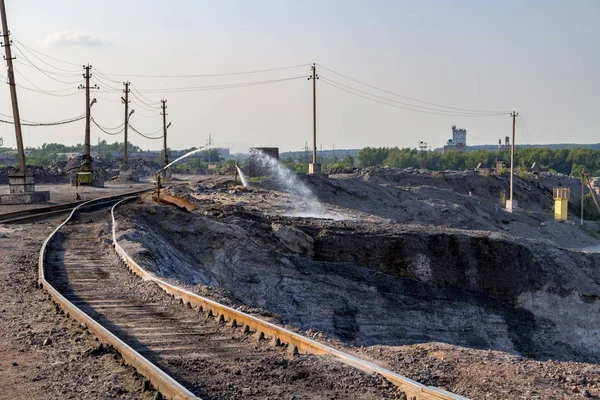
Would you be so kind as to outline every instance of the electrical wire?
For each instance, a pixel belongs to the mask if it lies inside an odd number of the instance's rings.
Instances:
[[[62,125],[71,123],[76,122],[85,118],[87,116],[83,115],[82,115],[77,117],[65,120],[62,120],[44,123],[35,123],[33,122],[29,123],[25,123],[21,122],[21,125],[28,126],[35,126],[33,127],[42,126],[51,126]],[[0,120],[0,122],[10,124],[14,124],[14,121]]]
[[[152,115],[148,115],[140,112],[136,109],[135,114],[136,116],[140,116],[146,118],[154,118],[161,115],[162,114],[158,113]]]
[[[110,77],[103,73],[99,70],[96,67],[95,69],[95,73],[101,76],[105,79],[109,81],[111,81],[118,84],[122,84],[123,82],[116,80]]]
[[[524,130],[529,137],[533,145],[533,138],[530,133],[525,123],[520,114],[519,113],[518,119],[524,129]]]
[[[34,92],[52,96],[57,97],[66,97],[76,95],[80,93],[77,89],[75,92],[66,94],[59,94],[53,93],[49,91],[46,91],[34,89],[28,87],[20,84],[16,84],[16,87],[26,90]]]
[[[103,127],[97,123],[94,119],[95,118],[91,118],[91,120],[100,130],[106,134],[111,135],[117,135],[123,132],[125,128],[124,129],[124,124],[116,128],[114,129],[118,129],[120,127],[121,127],[121,130],[113,133],[107,130],[111,128],[107,128]]]
[[[76,92],[69,94],[55,94],[53,93],[65,92],[69,90],[73,90],[73,88],[66,89],[52,90],[44,90],[34,83],[22,73],[17,69],[13,67],[14,71],[22,78],[24,79],[36,88],[38,90],[30,89],[28,90],[33,90],[39,93],[48,94],[46,95],[61,97],[72,96],[76,94],[78,92]],[[28,88],[21,85],[18,85],[18,87],[22,88],[27,90]]]
[[[11,32],[11,36],[15,42],[19,43],[18,44],[31,52],[34,52],[44,56],[53,60],[61,62],[65,64],[77,66],[79,67],[82,64],[78,64],[70,62],[65,61],[48,55],[32,48],[26,45],[17,38]],[[76,72],[74,71],[66,70],[59,68],[47,63],[38,57],[37,56],[35,57],[39,59],[47,65],[51,66],[56,69],[65,72]]]
[[[145,96],[141,93],[138,93],[140,97],[147,101],[147,103],[144,103],[150,105],[158,104],[161,103],[157,101],[157,102],[151,100]],[[131,90],[133,90],[137,91],[137,87],[133,88],[135,87],[132,85],[131,86]],[[142,101],[141,98],[140,101]]]
[[[137,107],[143,110],[154,113],[155,112],[161,109],[160,105],[157,107],[153,107],[147,106],[141,103],[136,100],[137,98],[133,92],[131,92],[132,96],[130,101]]]
[[[135,74],[104,73],[104,75],[114,76],[131,77],[154,78],[192,78],[211,77],[228,76],[241,75],[245,75],[277,71],[293,69],[303,67],[310,66],[310,64],[298,64],[300,65],[287,66],[267,69],[259,70],[248,71],[238,72],[220,73],[210,74],[187,74],[165,75],[157,75]]]
[[[102,91],[97,91],[99,92],[95,92],[95,96],[99,98],[104,100],[105,101],[116,103],[122,103],[122,101],[120,98],[119,100],[111,99],[108,98],[100,95],[97,93],[105,93]]]
[[[138,92],[149,93],[176,93],[189,92],[200,91],[219,90],[236,88],[269,84],[300,79],[306,79],[305,75],[294,77],[259,81],[245,82],[230,84],[216,85],[189,87],[167,88],[146,89]]]
[[[81,79],[80,79],[76,81],[64,81],[56,78],[45,72],[32,62],[29,59],[16,45],[12,45],[17,51],[23,57],[35,68],[47,77],[57,82],[71,85],[76,84],[81,82]]]
[[[131,95],[146,107],[158,110],[161,107],[156,105],[160,104],[158,103],[149,103],[141,99],[143,98],[139,97],[143,95],[140,94],[142,93],[138,93],[137,95],[135,90],[131,89]],[[134,101],[133,98],[132,101]]]
[[[442,108],[446,108],[451,110],[460,111],[471,113],[488,113],[499,114],[504,115],[509,113],[509,111],[502,111],[480,110],[467,109],[454,107],[420,100],[415,98],[410,97],[383,89],[377,87],[353,78],[335,71],[324,66],[320,64],[316,64],[320,67],[328,71],[352,81],[379,91],[413,101],[420,103]]]
[[[142,133],[136,129],[130,124],[128,126],[136,133],[145,138],[150,139],[159,139],[163,138],[164,135],[162,135],[158,137],[152,137],[151,135],[157,134],[163,130],[163,128],[162,128],[155,132],[151,134],[146,134]]]
[[[346,85],[336,81],[334,81],[323,76],[318,77],[322,80],[354,91],[360,93],[376,98],[389,102],[403,105],[408,107],[420,109],[429,111],[445,113],[453,113],[449,110],[443,110],[422,106],[417,105],[403,102],[396,100],[380,96],[361,90],[351,86]],[[499,114],[493,113],[493,115],[505,115],[505,113],[501,113]]]
[[[101,78],[99,74],[96,73],[98,72],[93,72],[95,73],[91,74],[91,78],[99,83],[100,83],[100,85],[108,88],[112,90],[109,91],[117,91],[118,92],[122,90],[121,88],[116,88],[106,81]],[[108,91],[109,90],[105,89],[106,90]]]
[[[14,61],[16,63],[31,69],[39,69],[49,74],[50,74],[61,77],[78,77],[82,75],[81,72],[73,73],[63,73],[51,71],[41,68],[37,68],[28,63],[24,62],[22,62],[18,59],[15,58]]]
[[[323,80],[323,84],[324,83],[337,89],[354,95],[371,101],[392,107],[415,112],[438,115],[447,116],[475,117],[489,117],[493,116],[508,115],[506,114],[459,114],[455,113],[453,114],[422,110],[401,106],[391,103],[386,102],[362,95],[353,91],[349,90],[330,82],[329,80]]]

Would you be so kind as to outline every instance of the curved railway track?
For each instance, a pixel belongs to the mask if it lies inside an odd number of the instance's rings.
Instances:
[[[111,221],[107,207],[123,199],[122,195],[114,198],[100,199],[79,205],[45,242],[40,255],[40,283],[66,312],[88,326],[101,340],[111,344],[119,350],[125,360],[151,381],[166,397],[179,399],[288,398],[324,399],[343,398],[367,399],[378,398],[397,398],[399,390],[386,384],[383,377],[395,384],[410,399],[465,399],[459,396],[434,388],[428,387],[269,323],[188,292],[150,275],[132,260],[117,243],[114,231],[114,213]],[[124,260],[131,271],[145,279],[139,279],[119,262]],[[111,243],[117,251],[111,251]]]

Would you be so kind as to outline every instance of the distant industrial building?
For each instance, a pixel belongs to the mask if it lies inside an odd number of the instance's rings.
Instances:
[[[503,146],[501,139],[498,140],[498,150],[503,151],[510,151],[511,149],[510,139],[509,136],[505,136],[505,141]]]
[[[448,141],[444,147],[444,152],[451,151],[465,151],[467,145],[466,138],[466,129],[457,129],[456,125],[452,125],[452,138],[448,140]]]

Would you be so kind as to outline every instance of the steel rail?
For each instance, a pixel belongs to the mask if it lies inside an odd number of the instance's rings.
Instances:
[[[131,193],[105,197],[88,201],[74,207],[69,215],[44,241],[41,248],[38,267],[38,284],[48,292],[52,298],[67,314],[86,326],[91,331],[102,341],[111,345],[121,354],[126,363],[134,367],[141,374],[146,377],[161,394],[173,400],[202,400],[196,396],[112,333],[69,301],[52,286],[45,278],[44,264],[47,247],[59,231],[70,221],[77,211],[88,206],[93,206],[98,202],[118,199]]]
[[[70,212],[75,207],[83,203],[84,201],[75,202],[43,207],[16,211],[0,214],[0,224],[7,224],[19,222],[25,222],[32,218],[36,218],[42,215],[50,215]]]
[[[73,202],[42,207],[15,211],[0,214],[0,224],[5,224],[26,223],[70,212],[75,207],[86,202],[82,200]],[[142,193],[151,189],[141,189],[143,190],[132,191],[121,194],[113,195],[116,196],[129,196],[138,193]],[[108,196],[109,199],[112,196]]]
[[[400,389],[405,392],[408,400],[468,400],[467,398],[435,387],[424,385],[375,364],[321,343],[279,326],[191,292],[162,280],[140,266],[117,242],[115,208],[128,199],[124,199],[115,204],[111,209],[113,246],[117,254],[131,271],[144,280],[153,282],[166,292],[190,306],[195,306],[199,311],[208,313],[223,320],[231,322],[248,329],[276,339],[281,343],[287,344],[294,352],[298,352],[319,355],[327,354],[335,357],[344,363],[364,371],[381,375]]]

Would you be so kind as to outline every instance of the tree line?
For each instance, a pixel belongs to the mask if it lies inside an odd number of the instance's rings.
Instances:
[[[385,166],[399,168],[425,168],[431,170],[456,170],[475,169],[480,163],[482,167],[495,168],[497,161],[504,161],[506,166],[510,166],[510,151],[493,151],[481,150],[462,152],[456,151],[440,152],[428,151],[422,152],[416,149],[392,147],[365,147],[359,153],[357,159],[358,166],[362,167],[379,166]],[[517,148],[515,152],[515,167],[531,167],[534,163],[541,168],[546,168],[552,171],[568,174],[580,175],[582,168],[590,175],[596,176],[600,175],[600,150],[580,148],[570,149],[560,149],[554,150],[546,148]]]

